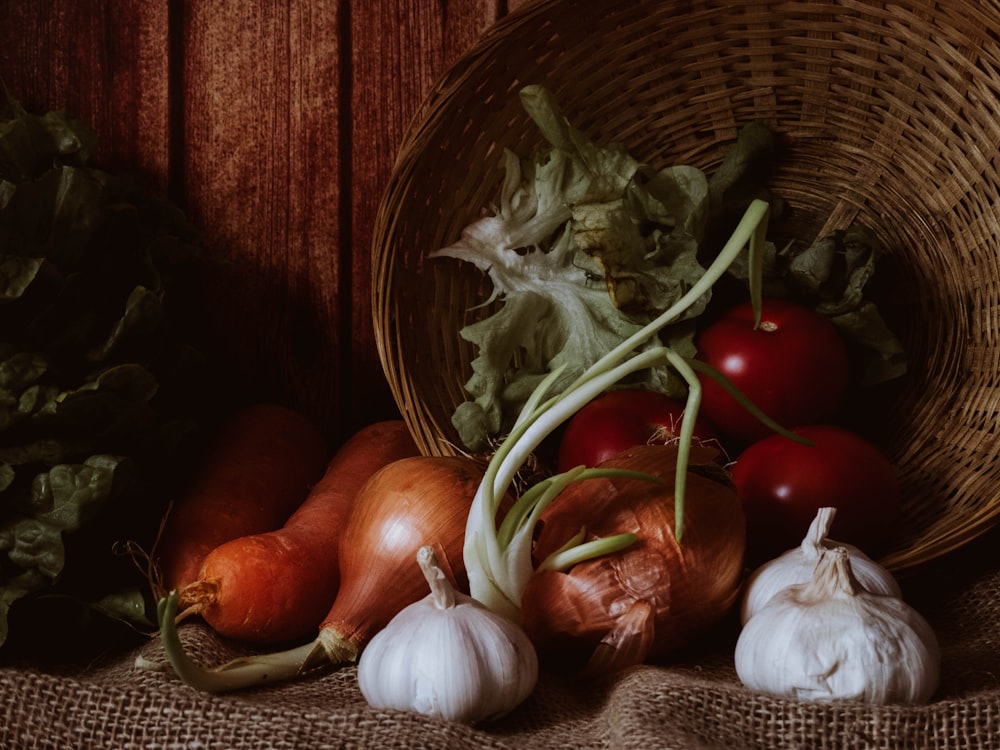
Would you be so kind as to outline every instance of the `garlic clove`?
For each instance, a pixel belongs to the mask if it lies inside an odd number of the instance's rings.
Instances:
[[[849,551],[841,547],[824,552],[810,581],[782,590],[745,625],[738,639],[734,657],[737,674],[746,687],[769,694],[803,700],[858,700],[872,704],[911,704],[927,702],[937,688],[940,676],[940,649],[933,629],[921,615],[899,598],[866,592],[852,572]]]
[[[743,625],[776,594],[789,586],[804,583],[810,579],[821,556],[826,550],[841,547],[848,550],[854,575],[864,588],[872,593],[897,597],[901,597],[901,588],[892,573],[872,559],[857,547],[830,540],[828,536],[837,508],[825,507],[819,509],[800,545],[765,563],[752,572],[745,585],[740,607],[741,621]]]
[[[359,683],[363,694],[373,707],[405,709],[454,721],[466,722],[491,717],[503,709],[484,706],[484,693],[501,687],[511,676],[502,668],[494,670],[493,655],[473,646],[456,648],[456,644],[478,643],[483,636],[482,632],[468,632],[479,625],[465,611],[428,613],[431,608],[423,606],[393,628],[384,630],[384,639],[394,639],[391,645],[378,644],[373,640],[362,656],[363,671],[359,663]],[[487,675],[485,689],[483,675]],[[502,664],[503,656],[496,660]]]
[[[358,666],[359,687],[367,702],[375,708],[407,710],[456,722],[469,723],[494,719],[506,714],[526,699],[534,689],[538,675],[537,655],[528,637],[518,625],[486,608],[474,599],[454,590],[437,566],[431,548],[425,546],[417,555],[432,590],[425,598],[406,607],[374,636],[362,653]]]

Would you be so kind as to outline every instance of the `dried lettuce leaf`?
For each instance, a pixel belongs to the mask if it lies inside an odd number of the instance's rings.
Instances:
[[[713,172],[710,178],[710,200],[714,209],[736,215],[741,215],[748,205],[756,198],[768,200],[773,211],[775,195],[767,186],[778,157],[778,142],[772,129],[764,121],[752,121],[740,129],[736,145],[727,151],[721,164]]]
[[[0,86],[0,179],[14,183],[32,178],[51,167],[54,159],[65,163],[82,164],[89,159],[97,145],[97,132],[85,124],[60,112],[50,112],[43,115],[34,115],[25,111],[4,86]]]

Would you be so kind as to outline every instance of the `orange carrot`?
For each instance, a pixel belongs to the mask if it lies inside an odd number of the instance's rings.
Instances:
[[[181,588],[196,579],[205,556],[221,544],[234,538],[275,529],[281,526],[304,500],[315,482],[321,478],[329,456],[327,443],[318,427],[301,413],[279,405],[264,403],[245,407],[229,418],[214,437],[190,484],[168,511],[152,554],[160,579],[158,584],[168,590]]]
[[[220,634],[255,645],[274,644],[312,636],[336,597],[339,581],[338,557],[342,531],[356,495],[375,471],[398,459],[420,454],[403,420],[374,423],[360,430],[340,448],[305,501],[280,530],[238,538],[222,544],[205,557],[197,581],[180,591],[180,616],[196,612]]]

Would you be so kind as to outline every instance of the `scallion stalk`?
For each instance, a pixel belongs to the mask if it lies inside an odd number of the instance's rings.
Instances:
[[[685,295],[659,316],[603,356],[558,395],[548,394],[560,372],[554,371],[542,381],[520,412],[511,433],[503,440],[491,460],[470,509],[466,529],[464,555],[472,596],[490,609],[519,621],[521,593],[534,571],[531,553],[533,530],[540,510],[519,507],[517,524],[501,524],[502,540],[495,524],[500,499],[505,495],[518,470],[549,434],[591,400],[629,374],[665,362],[675,368],[689,386],[685,415],[682,421],[675,481],[675,534],[679,542],[682,536],[684,497],[687,462],[696,414],[700,403],[700,384],[690,363],[665,345],[638,352],[639,348],[682,315],[717,282],[744,249],[749,246],[751,268],[757,268],[765,237],[769,205],[761,200],[754,200],[713,263]],[[527,504],[555,497],[546,490],[529,496]],[[563,550],[567,557],[573,554],[572,547]]]

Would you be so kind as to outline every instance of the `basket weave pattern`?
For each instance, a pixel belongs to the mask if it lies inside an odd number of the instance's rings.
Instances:
[[[1000,440],[995,429],[1000,401],[1000,117],[1000,8],[993,0],[938,3],[927,0],[812,2],[678,2],[643,0],[589,4],[552,0],[533,4],[496,25],[442,80],[409,131],[378,217],[373,242],[375,329],[386,375],[401,411],[426,453],[451,453],[457,440],[450,421],[476,353],[456,332],[490,310],[474,309],[489,295],[489,282],[476,270],[449,259],[426,260],[427,253],[451,243],[498,195],[502,147],[524,156],[542,145],[516,94],[523,85],[538,82],[552,91],[568,119],[597,143],[621,142],[634,157],[657,167],[686,163],[711,171],[746,122],[762,118],[786,138],[790,147],[771,184],[794,211],[781,230],[808,242],[856,219],[876,229],[887,252],[878,272],[879,307],[908,350],[910,373],[896,384],[886,404],[881,442],[901,474],[905,513],[896,547],[882,562],[901,574],[963,545],[995,524],[1000,508]]]

